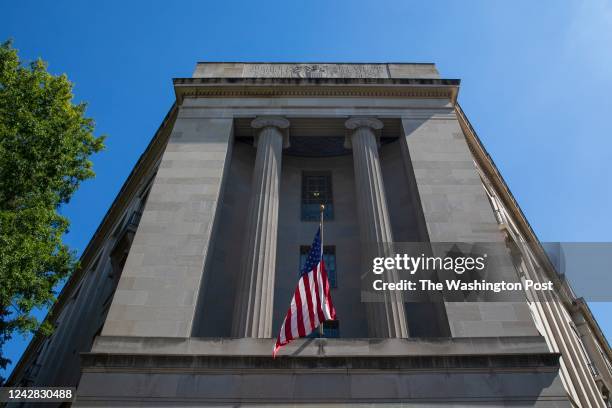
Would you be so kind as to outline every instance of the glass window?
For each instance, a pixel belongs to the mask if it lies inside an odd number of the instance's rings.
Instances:
[[[301,219],[304,221],[320,221],[320,205],[325,204],[324,217],[325,220],[333,220],[333,204],[331,172],[304,172],[302,175],[302,190],[301,213]]]
[[[335,250],[335,246],[326,246],[325,244],[323,257],[325,264],[326,270],[331,288],[337,288],[336,258]],[[308,256],[310,248],[309,246],[300,246],[300,267],[297,272],[299,273],[304,265]]]
[[[322,337],[329,338],[340,338],[339,327],[339,320],[334,320],[332,321],[327,321],[323,323],[323,334],[321,335],[318,328],[313,331],[308,337],[313,338],[318,338]]]

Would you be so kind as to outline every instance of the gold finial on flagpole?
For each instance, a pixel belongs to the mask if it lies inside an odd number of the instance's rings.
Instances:
[[[324,214],[325,206],[324,204],[320,204],[320,229],[321,241],[321,245],[323,245],[323,226]]]

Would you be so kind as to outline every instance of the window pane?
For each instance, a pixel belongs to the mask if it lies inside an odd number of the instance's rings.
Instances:
[[[333,321],[328,321],[324,323],[324,337],[329,338],[338,338],[340,337],[339,332],[339,323],[338,319]]]
[[[331,180],[331,173],[327,172],[304,172],[302,176],[302,198],[301,219],[305,221],[318,221],[320,218],[320,204],[325,204],[324,219],[329,220],[333,219],[333,200]]]
[[[333,321],[327,321],[323,323],[323,333],[322,337],[318,328],[316,329],[309,335],[306,337],[313,338],[319,338],[323,337],[328,338],[340,338],[339,327],[339,323],[338,319]]]

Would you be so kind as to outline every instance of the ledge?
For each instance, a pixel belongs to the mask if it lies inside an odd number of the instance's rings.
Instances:
[[[173,78],[173,85],[183,85],[187,84],[194,85],[198,84],[201,85],[222,84],[227,85],[273,85],[277,84],[292,85],[363,85],[372,84],[395,85],[433,85],[456,86],[460,86],[460,79],[422,78],[291,78],[287,77],[269,78],[250,78],[228,77],[215,77],[211,78]]]
[[[84,372],[111,371],[179,372],[186,373],[217,371],[256,370],[280,370],[307,371],[311,373],[317,370],[328,372],[335,370],[346,371],[356,371],[371,370],[388,372],[399,371],[475,371],[556,371],[559,366],[559,354],[548,353],[544,354],[476,356],[472,355],[458,356],[413,356],[379,357],[375,356],[335,357],[280,357],[230,356],[164,355],[147,355],[83,353],[81,357],[81,365]]]
[[[519,337],[444,338],[434,339],[419,339],[415,338],[399,339],[298,339],[280,350],[279,356],[306,357],[386,357],[421,356],[506,355],[547,354],[548,349],[543,338],[538,336]],[[230,338],[173,338],[100,336],[96,339],[91,353],[163,355],[238,356],[253,356],[270,357],[275,341],[274,339]]]
[[[460,83],[459,79],[432,79],[428,78],[400,79],[358,78],[174,78],[173,82],[177,101],[180,105],[185,97],[211,97],[215,98],[230,97],[381,97],[404,98],[436,98],[449,99],[455,105]]]
[[[566,397],[558,379],[559,354],[549,353],[542,337],[435,339],[299,339],[284,349],[275,360],[271,355],[274,339],[182,339],[98,337],[94,346],[94,352],[81,354],[82,379],[79,386],[78,399],[81,403],[91,401],[100,405],[123,404],[128,401],[148,405],[155,403],[160,405],[255,404],[262,405],[308,403],[315,405],[338,403],[346,406],[364,403],[424,404],[434,406],[460,405],[465,406],[483,405],[500,406],[515,400],[519,406],[534,406],[536,401],[567,407]]]

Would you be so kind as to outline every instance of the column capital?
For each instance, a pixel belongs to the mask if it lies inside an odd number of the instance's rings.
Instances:
[[[379,119],[372,117],[351,117],[345,122],[345,126],[347,129],[347,133],[345,138],[344,147],[347,149],[352,149],[352,136],[356,134],[362,128],[365,132],[369,132],[376,140],[377,145],[380,146],[380,131],[383,127],[383,123]]]
[[[383,127],[383,123],[379,119],[372,117],[350,117],[345,123],[345,127],[350,130],[355,130],[362,127],[366,127],[375,130],[381,130]]]
[[[256,129],[259,129],[267,127],[275,127],[282,130],[288,128],[290,124],[289,120],[283,117],[279,116],[258,116],[251,122],[251,126]]]
[[[257,147],[259,137],[262,131],[268,128],[273,128],[283,139],[283,148],[288,148],[290,144],[289,141],[289,133],[288,129],[290,125],[289,120],[283,117],[279,116],[257,116],[251,123],[251,127],[259,131],[255,134],[254,141],[254,146]]]

